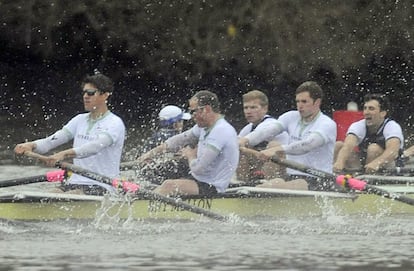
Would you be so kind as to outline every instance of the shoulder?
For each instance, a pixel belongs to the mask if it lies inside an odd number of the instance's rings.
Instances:
[[[300,120],[300,113],[298,111],[294,110],[286,112],[279,116],[278,120],[281,121],[291,121]]]
[[[266,124],[266,125],[270,123],[275,123],[277,122],[276,118],[275,118],[271,116],[267,116],[258,126],[260,126],[262,124]]]
[[[235,129],[226,119],[222,118],[218,120],[216,124],[213,128],[212,131],[214,131],[218,133],[224,133],[228,134],[229,133],[233,133],[237,135],[237,133]]]
[[[83,113],[75,115],[72,119],[70,119],[68,123],[75,124],[76,122],[76,124],[84,122],[88,122],[87,121],[89,117],[89,113]]]
[[[325,114],[323,113],[321,113],[321,114],[317,121],[323,125],[331,126],[335,126],[336,128],[336,122],[331,118]]]
[[[301,115],[300,114],[299,111],[295,110],[290,110],[292,111],[288,111],[282,114],[281,117],[284,116],[292,116],[296,117]]]
[[[111,123],[112,124],[116,124],[121,126],[125,126],[123,120],[117,115],[111,112],[110,112],[107,117],[106,117],[103,119]]]
[[[108,116],[112,119],[118,121],[122,122],[124,121],[120,118],[122,117],[120,117],[116,114],[112,112],[111,113],[110,111]]]
[[[366,128],[366,123],[365,119],[363,119],[352,123],[349,127],[349,129],[361,129],[365,130]]]
[[[392,129],[401,129],[401,127],[399,123],[398,123],[394,120],[389,120],[386,124],[384,128],[385,129],[391,128]]]
[[[240,130],[239,135],[240,136],[242,137],[247,135],[248,134],[249,134],[252,129],[252,123],[250,123],[246,125]]]

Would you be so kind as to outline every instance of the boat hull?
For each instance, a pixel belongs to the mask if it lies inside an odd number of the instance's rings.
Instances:
[[[96,219],[107,218],[134,219],[193,219],[201,216],[164,203],[145,199],[126,199],[103,197],[70,195],[62,195],[54,197],[49,194],[35,193],[27,193],[8,197],[0,197],[0,218],[14,220],[40,220],[45,221],[61,219]],[[383,215],[406,214],[414,214],[414,206],[381,197],[376,195],[362,194],[357,197],[332,197],[313,195],[267,195],[255,194],[253,195],[242,195],[227,197],[203,199],[197,198],[188,199],[184,201],[206,209],[224,215],[244,217],[318,216],[325,215],[357,215],[378,214]]]

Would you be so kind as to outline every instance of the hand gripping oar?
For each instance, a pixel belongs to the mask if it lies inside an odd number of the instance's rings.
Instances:
[[[131,182],[124,181],[120,181],[116,179],[112,179],[109,177],[95,173],[66,162],[58,162],[57,164],[60,168],[68,170],[72,172],[98,181],[104,183],[110,184],[116,187],[120,187],[125,191],[136,193],[139,191],[149,198],[153,200],[161,201],[176,207],[198,214],[221,221],[229,221],[229,217],[224,216],[210,211],[184,202],[178,199],[161,195],[152,191],[140,189],[139,185]]]
[[[65,170],[70,171],[74,173],[103,183],[109,184],[115,187],[120,188],[124,191],[132,193],[136,193],[140,192],[150,199],[164,202],[178,208],[185,210],[211,218],[221,221],[229,221],[230,218],[213,212],[194,205],[189,204],[177,199],[161,195],[152,191],[140,189],[138,184],[126,181],[111,178],[74,165],[66,162],[62,162],[58,161],[55,165]],[[26,151],[25,155],[42,160],[43,161],[47,161],[47,157],[41,155],[36,153]]]
[[[18,178],[7,180],[0,180],[0,186],[1,188],[28,184],[48,181],[49,182],[59,182],[63,181],[66,175],[65,174],[65,170],[54,170],[56,171],[47,172],[46,174],[34,176]]]
[[[351,177],[346,175],[336,175],[319,170],[312,168],[302,164],[297,163],[293,161],[282,159],[276,156],[271,157],[271,161],[302,172],[334,182],[339,185],[346,188],[362,191],[379,195],[402,202],[407,204],[414,205],[414,198],[407,197],[399,194],[393,193],[369,184],[367,182],[357,179]]]
[[[64,173],[67,169],[66,173],[69,174],[72,172],[89,178],[94,179],[103,183],[109,184],[117,188],[121,188],[127,192],[136,192],[139,187],[137,184],[129,182],[124,181],[120,181],[117,179],[110,179],[109,177],[98,179],[98,174],[92,172],[81,168],[76,166],[69,163],[63,162],[58,161],[55,166],[62,168]],[[46,163],[48,162],[49,158],[40,154],[29,151],[25,151],[24,154],[25,155],[32,158],[38,159]],[[66,175],[64,175],[62,181]]]

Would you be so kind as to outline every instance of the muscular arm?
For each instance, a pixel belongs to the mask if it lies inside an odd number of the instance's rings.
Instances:
[[[337,172],[341,171],[345,168],[346,162],[349,158],[353,150],[358,144],[358,139],[355,135],[351,134],[348,134],[345,139],[343,146],[340,150],[338,154],[337,158],[333,166],[333,170]]]
[[[400,139],[394,137],[387,140],[386,143],[385,149],[383,153],[372,161],[365,165],[365,169],[369,172],[373,172],[377,171],[382,167],[388,163],[395,160],[398,156],[399,155],[400,143]]]
[[[323,145],[324,141],[323,137],[317,133],[313,133],[307,138],[303,140],[299,141],[286,145],[280,145],[273,147],[268,148],[260,152],[261,154],[260,158],[263,160],[266,160],[273,156],[281,153],[286,154],[295,155],[299,155],[307,153],[312,150]]]
[[[256,129],[245,136],[239,139],[239,143],[240,147],[253,147],[259,144],[264,141],[270,140],[284,131],[284,129],[281,123],[275,120],[274,121],[270,121],[261,123]]]
[[[143,162],[152,158],[156,156],[157,154],[165,152],[167,150],[167,146],[166,143],[161,143],[161,144],[152,149],[138,157],[136,160],[137,163],[143,163]]]
[[[189,165],[190,169],[193,173],[197,175],[201,175],[208,169],[210,164],[216,159],[219,154],[219,150],[218,150],[214,147],[212,146],[206,149],[201,157],[197,157],[193,159],[189,159]]]
[[[321,146],[325,143],[323,137],[318,133],[312,133],[309,137],[305,139],[300,141],[294,142],[288,145],[282,145],[283,151],[287,154],[295,155],[299,155],[307,153],[312,150],[317,148]]]

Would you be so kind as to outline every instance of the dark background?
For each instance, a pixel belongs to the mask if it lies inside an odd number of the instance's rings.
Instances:
[[[294,90],[302,81],[315,80],[323,87],[326,94],[323,109],[330,116],[333,110],[344,109],[348,101],[355,100],[360,104],[364,95],[369,92],[387,93],[394,106],[393,117],[402,124],[407,139],[411,136],[414,76],[414,3],[408,0],[386,1],[304,1],[294,0],[267,1],[261,0],[237,1],[90,1],[17,0],[0,2],[0,124],[2,128],[0,147],[7,148],[21,141],[45,136],[65,123],[73,116],[83,110],[79,81],[96,68],[116,81],[116,89],[111,101],[113,111],[123,118],[133,137],[144,137],[162,105],[171,103],[186,107],[188,98],[197,90],[210,89],[219,95],[227,118],[238,130],[244,123],[241,105],[241,95],[251,89],[260,89],[267,93],[271,101],[270,112],[276,116],[294,107]]]

